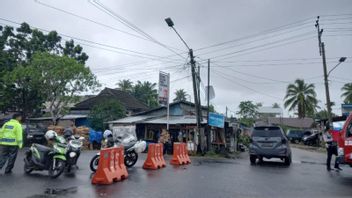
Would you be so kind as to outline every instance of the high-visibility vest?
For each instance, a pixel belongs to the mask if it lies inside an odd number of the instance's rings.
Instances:
[[[7,145],[14,146],[18,146],[21,148],[22,148],[23,142],[23,132],[21,124],[15,119],[11,119],[10,121],[6,122],[0,130],[0,145]]]

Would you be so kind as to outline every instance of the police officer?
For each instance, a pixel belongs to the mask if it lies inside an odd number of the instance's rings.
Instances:
[[[23,147],[22,146],[23,144],[22,140],[22,136],[23,132],[20,122],[22,118],[21,114],[15,113],[10,121],[6,122],[0,130],[0,171],[7,161],[8,162],[5,170],[5,174],[9,174],[12,173],[12,170],[14,166],[17,155],[18,149]]]
[[[326,144],[327,154],[327,163],[326,161],[327,170],[330,171],[332,170],[330,165],[331,163],[332,154],[333,155],[335,155],[335,163],[334,168],[338,171],[342,170],[339,166],[338,159],[337,146],[337,142],[333,140],[333,139],[329,131],[330,127],[330,125],[328,122],[325,127],[325,131],[323,135],[323,138]]]

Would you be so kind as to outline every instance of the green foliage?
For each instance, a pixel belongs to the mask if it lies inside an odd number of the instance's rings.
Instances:
[[[215,109],[214,105],[210,104],[209,107],[209,112],[214,112],[215,113],[216,112]]]
[[[133,95],[139,100],[144,103],[148,106],[152,108],[157,107],[158,105],[158,93],[156,88],[157,84],[156,83],[152,83],[148,81],[144,81],[143,84],[141,81],[137,81],[137,84],[133,86],[132,95]]]
[[[252,126],[255,121],[255,120],[257,117],[258,113],[257,108],[258,110],[258,106],[251,101],[242,101],[241,103],[240,101],[239,108],[240,110],[235,114],[238,114],[240,117],[240,122],[248,126]]]
[[[186,97],[187,93],[183,90],[185,89],[180,89],[176,90],[175,94],[176,96],[173,101],[176,102],[182,101],[186,101]]]
[[[125,80],[121,80],[116,84],[120,90],[131,93],[133,89],[133,82],[128,79],[127,80],[123,79]]]
[[[89,120],[93,129],[98,130],[104,130],[106,127],[106,122],[115,120],[121,118],[125,117],[125,110],[121,104],[118,101],[114,100],[106,100],[94,106],[90,112],[89,116]]]
[[[52,31],[46,34],[37,29],[33,29],[26,23],[22,23],[19,27],[14,30],[14,28],[9,26],[4,27],[0,26],[0,99],[1,97],[0,108],[2,111],[17,110],[23,111],[26,116],[30,116],[41,109],[42,105],[46,100],[40,90],[37,90],[37,85],[31,84],[34,79],[30,78],[37,74],[27,73],[28,72],[32,72],[32,70],[28,71],[25,69],[32,61],[34,54],[41,52],[46,52],[51,54],[55,54],[60,56],[64,55],[78,61],[79,63],[84,64],[88,58],[87,54],[83,52],[82,47],[74,44],[73,40],[66,42],[63,46],[61,38],[56,31]],[[25,85],[28,81],[31,85]],[[12,72],[15,68],[17,70],[12,73]]]
[[[328,119],[328,114],[327,110],[322,110],[320,111],[315,113],[314,118],[317,119]],[[331,113],[333,118],[335,116],[337,116],[333,113]]]
[[[249,136],[245,134],[240,134],[242,135],[239,135],[238,143],[242,143],[244,145],[248,147],[250,143],[250,137]]]
[[[344,97],[344,103],[347,104],[352,104],[352,83],[347,83],[342,87],[341,91],[342,90],[343,92],[341,96],[342,97]]]
[[[5,77],[6,81],[10,84],[14,84],[19,90],[33,90],[37,93],[36,97],[43,99],[43,102],[47,102],[49,110],[53,119],[53,124],[56,124],[57,120],[64,114],[65,109],[69,103],[73,103],[77,101],[77,94],[98,87],[99,84],[97,83],[96,78],[91,72],[89,68],[80,63],[75,59],[64,56],[52,55],[48,53],[36,53],[28,64],[18,66]]]
[[[303,118],[307,116],[307,115],[312,116],[313,116],[316,111],[318,100],[316,99],[316,95],[315,88],[314,84],[307,84],[301,79],[297,79],[294,84],[289,84],[287,88],[287,92],[286,93],[284,106],[290,110],[288,111],[291,111],[297,109],[298,111],[298,116],[299,118]]]

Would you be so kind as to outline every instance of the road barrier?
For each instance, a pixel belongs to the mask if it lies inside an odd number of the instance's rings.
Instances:
[[[92,180],[92,184],[112,184],[113,182],[120,181],[128,177],[128,173],[126,167],[124,163],[124,148],[122,147],[112,147],[114,148],[110,148],[102,149],[100,152],[100,157],[98,166],[97,170],[94,174]]]
[[[154,170],[165,167],[166,165],[163,154],[163,144],[159,143],[157,144],[153,144],[153,143],[148,145],[148,152],[147,157],[144,163],[143,168],[146,169],[150,169]]]
[[[174,143],[173,146],[173,157],[170,162],[170,164],[174,165],[178,165],[189,164],[191,163],[191,161],[188,154],[187,144],[185,143]]]

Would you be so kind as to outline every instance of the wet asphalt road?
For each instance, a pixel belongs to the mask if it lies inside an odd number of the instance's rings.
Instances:
[[[192,165],[176,167],[169,165],[164,169],[148,171],[141,168],[146,155],[142,155],[134,168],[129,169],[129,179],[106,186],[95,186],[90,183],[89,161],[96,152],[86,151],[81,155],[79,162],[80,168],[75,176],[61,176],[56,179],[51,179],[47,176],[47,172],[36,172],[26,176],[23,172],[23,152],[18,157],[13,175],[0,174],[0,198],[7,198],[77,197],[83,198],[88,197],[189,197],[211,198],[216,197],[352,197],[352,168],[345,166],[343,172],[326,172],[324,164],[325,158],[324,154],[297,149],[293,149],[293,164],[289,167],[285,167],[278,161],[272,160],[261,165],[249,166],[248,154],[242,154],[241,159],[231,160],[214,160],[199,158],[192,158]],[[47,188],[63,190],[54,196],[45,192]],[[170,161],[170,156],[166,156],[166,160]]]

